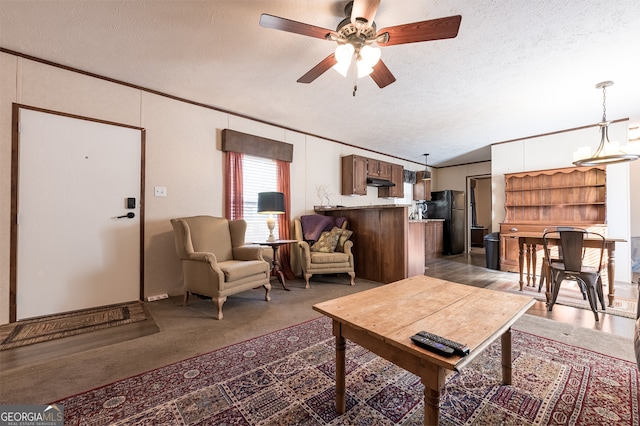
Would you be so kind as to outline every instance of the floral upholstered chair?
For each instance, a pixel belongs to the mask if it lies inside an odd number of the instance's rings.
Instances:
[[[298,241],[297,246],[302,271],[306,284],[305,288],[309,288],[309,280],[313,274],[330,274],[345,273],[350,276],[350,285],[355,285],[354,257],[352,252],[353,242],[349,239],[353,232],[348,230],[346,219],[320,215],[307,215],[294,220],[294,238]]]

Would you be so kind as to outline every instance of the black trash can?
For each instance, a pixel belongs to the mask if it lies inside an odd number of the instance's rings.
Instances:
[[[499,249],[500,237],[499,232],[494,232],[488,234],[484,236],[484,245],[486,257],[486,266],[488,269],[499,270]]]

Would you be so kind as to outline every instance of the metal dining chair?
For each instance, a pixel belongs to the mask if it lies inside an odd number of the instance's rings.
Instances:
[[[547,269],[550,262],[562,262],[563,257],[562,248],[561,246],[557,246],[557,253],[552,257],[550,248],[544,251],[544,255],[538,289],[539,294],[545,281],[547,274],[546,268]],[[581,228],[576,228],[568,226],[557,226],[559,227],[546,228],[543,230],[543,234],[549,232],[555,232],[577,230],[585,230]],[[587,299],[586,291],[582,283],[578,282],[583,297],[583,301]],[[584,248],[583,250],[583,257],[584,255]]]
[[[599,300],[603,310],[606,310],[602,285],[601,273],[605,247],[605,238],[600,234],[581,229],[571,230],[549,230],[543,234],[545,256],[549,255],[550,237],[557,239],[559,234],[559,246],[562,250],[562,259],[550,260],[548,264],[550,271],[550,280],[552,293],[551,299],[548,303],[548,310],[551,311],[556,301],[561,283],[567,279],[576,279],[586,292],[588,301],[596,321],[599,321],[597,302]],[[602,241],[597,247],[590,250],[591,256],[587,256],[587,251],[583,245],[586,238]]]

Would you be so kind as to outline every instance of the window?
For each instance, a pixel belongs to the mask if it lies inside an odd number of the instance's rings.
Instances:
[[[242,158],[243,190],[243,204],[244,212],[243,217],[247,224],[247,230],[245,236],[246,243],[265,241],[269,237],[269,233],[266,223],[267,215],[257,213],[258,192],[268,192],[277,191],[277,165],[274,160],[260,157],[251,156],[245,154]],[[274,235],[279,236],[278,227],[278,222],[276,219],[276,226],[274,230]]]

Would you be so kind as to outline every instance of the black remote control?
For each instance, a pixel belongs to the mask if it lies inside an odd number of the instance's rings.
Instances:
[[[425,331],[421,331],[416,334],[429,339],[433,341],[444,345],[449,347],[453,349],[456,354],[461,356],[465,356],[469,354],[469,348],[465,345],[445,338]]]
[[[439,354],[445,356],[450,356],[454,354],[453,348],[447,346],[429,339],[423,336],[418,334],[411,336],[411,340],[417,345],[423,348],[428,350]]]

